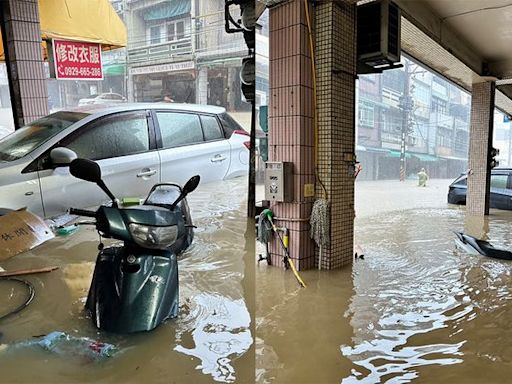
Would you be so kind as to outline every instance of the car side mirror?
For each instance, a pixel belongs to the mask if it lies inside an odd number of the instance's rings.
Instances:
[[[73,151],[67,148],[63,147],[58,147],[50,150],[50,158],[52,163],[55,167],[64,166],[69,166],[71,162],[77,158],[77,154]]]
[[[95,183],[101,182],[101,170],[99,166],[96,162],[86,159],[81,158],[77,158],[71,162],[70,167],[70,173],[75,177],[87,181]]]
[[[70,167],[69,166],[71,175],[77,178],[87,181],[95,183],[107,194],[112,201],[113,206],[117,207],[116,199],[112,192],[107,187],[102,179],[101,169],[99,165],[94,161],[87,159],[81,158],[77,158],[71,162]]]

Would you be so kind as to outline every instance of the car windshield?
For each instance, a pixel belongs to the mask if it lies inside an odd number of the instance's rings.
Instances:
[[[452,185],[466,185],[467,183],[467,173],[464,173],[462,174],[452,182]]]
[[[71,112],[64,112],[60,111],[37,120],[17,130],[11,134],[0,140],[0,161],[13,161],[23,157],[44,143],[48,140],[74,123],[88,116],[88,113]]]

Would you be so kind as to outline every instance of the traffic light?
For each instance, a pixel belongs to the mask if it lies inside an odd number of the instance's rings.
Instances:
[[[265,137],[261,137],[259,140],[259,152],[261,157],[265,162],[268,161],[268,106],[259,106],[259,124],[263,132],[265,132]]]
[[[492,147],[489,153],[489,168],[492,169],[498,166],[499,166],[499,161],[496,160],[496,156],[500,155],[499,154],[499,149]]]
[[[256,26],[256,20],[257,18],[254,0],[225,0],[225,28],[227,33],[243,32],[246,43],[249,49],[252,50],[255,48],[255,42],[254,33]],[[236,20],[231,16],[230,7],[237,4],[240,8],[240,19]]]
[[[242,60],[242,64],[240,72],[240,76],[241,86],[242,92],[245,98],[249,102],[253,102],[255,99],[255,60],[254,55],[246,57]]]
[[[248,55],[242,60],[242,64],[240,72],[241,89],[246,101],[250,103],[255,103],[255,85],[256,81],[255,70],[255,31],[257,18],[254,0],[225,0],[225,28],[227,33],[235,33],[239,32],[243,33],[244,39],[248,48]],[[235,20],[232,16],[230,10],[230,5],[238,5],[240,8],[240,20]]]

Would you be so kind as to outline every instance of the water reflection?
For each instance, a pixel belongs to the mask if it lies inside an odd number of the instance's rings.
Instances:
[[[180,324],[177,330],[177,342],[180,343],[183,333],[191,332],[195,347],[187,348],[179,343],[174,349],[179,352],[199,358],[202,362],[197,368],[205,374],[211,375],[215,381],[228,382],[236,381],[235,371],[231,363],[231,359],[246,352],[252,343],[251,333],[248,327],[250,323],[250,316],[243,300],[230,300],[217,295],[204,294],[194,297],[194,306],[185,318],[180,320]]]
[[[483,351],[491,338],[496,344],[501,339],[502,335],[495,313],[504,310],[511,312],[506,306],[512,298],[509,279],[512,264],[464,254],[455,249],[452,230],[463,230],[464,218],[462,210],[430,210],[410,211],[374,218],[373,223],[362,221],[360,235],[366,245],[367,258],[364,263],[355,263],[353,274],[356,294],[352,298],[348,312],[354,332],[351,344],[341,346],[341,353],[356,365],[342,382],[380,382],[399,383],[408,382],[418,377],[429,378],[435,381],[456,371],[445,367],[458,364],[474,367],[483,363],[478,359],[484,356],[498,357],[491,351]],[[509,226],[507,221],[495,220],[490,233],[488,220],[469,220],[474,231],[482,236],[489,233],[489,237],[502,244],[512,244],[510,235],[503,230]],[[485,324],[486,332],[473,327],[476,322]],[[444,366],[443,371],[432,370],[436,366]],[[457,378],[470,378],[463,374]],[[381,224],[394,223],[391,227]],[[437,239],[427,242],[423,239]],[[492,374],[488,379],[493,380]]]

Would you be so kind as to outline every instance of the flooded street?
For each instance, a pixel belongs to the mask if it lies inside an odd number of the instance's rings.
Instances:
[[[265,383],[404,383],[408,382],[501,383],[510,381],[507,374],[512,368],[512,329],[509,324],[512,313],[512,266],[509,262],[468,255],[455,248],[453,230],[488,238],[496,246],[512,248],[512,212],[492,210],[488,219],[466,218],[464,207],[449,206],[445,203],[447,180],[432,180],[428,188],[418,188],[413,184],[361,182],[357,185],[356,240],[364,249],[365,258],[356,260],[353,267],[328,272],[313,270],[301,272],[308,288],[301,290],[291,272],[260,263],[256,268],[255,330],[252,323],[254,281],[246,260],[254,261],[254,252],[245,243],[245,204],[246,178],[205,185],[188,197],[197,231],[194,243],[180,258],[180,315],[151,332],[132,335],[114,335],[97,331],[83,310],[96,255],[97,236],[91,227],[82,227],[74,234],[49,241],[33,251],[15,257],[1,265],[7,270],[55,265],[61,268],[49,274],[27,277],[37,290],[34,302],[21,313],[2,321],[1,329],[0,367],[4,383],[61,382],[186,383],[249,382]],[[102,362],[92,361],[72,349],[63,355],[36,348],[12,347],[15,343],[60,330],[75,337],[86,337],[115,345],[120,352]],[[11,282],[2,282],[1,308],[12,308],[23,300],[26,292]]]
[[[80,353],[71,352],[61,355],[37,348],[3,348],[0,352],[0,367],[3,383],[67,383],[74,382],[173,383],[252,382],[254,375],[253,333],[251,329],[251,317],[245,296],[252,292],[252,287],[244,277],[245,260],[253,260],[254,251],[245,249],[247,177],[202,185],[188,197],[194,223],[197,227],[193,245],[179,257],[180,311],[177,319],[169,320],[152,332],[129,335],[115,335],[98,331],[83,310],[97,253],[98,237],[92,227],[82,227],[74,234],[53,239],[33,251],[21,254],[1,264],[7,270],[56,265],[61,269],[47,274],[26,277],[35,287],[36,297],[30,306],[19,314],[2,321],[0,343],[10,345],[55,331],[62,331],[73,336],[90,338],[115,345],[120,351],[104,362],[94,362],[83,358]],[[11,282],[0,282],[3,286],[0,297],[0,308],[13,308],[24,300],[25,291]]]
[[[469,255],[456,250],[452,231],[457,230],[480,236],[486,235],[495,246],[512,249],[511,212],[492,210],[488,219],[465,219],[465,209],[445,204],[448,180],[433,180],[428,188],[417,188],[413,183],[379,182],[359,182],[356,191],[356,240],[365,250],[365,258],[356,260],[352,268],[333,271],[307,271],[300,274],[308,285],[306,289],[299,288],[291,272],[260,264],[257,269],[257,382],[262,383],[369,383],[442,382],[465,383],[501,383],[510,381],[508,374],[512,368],[512,329],[509,324],[512,313],[512,284],[510,277],[512,266],[509,262]]]

